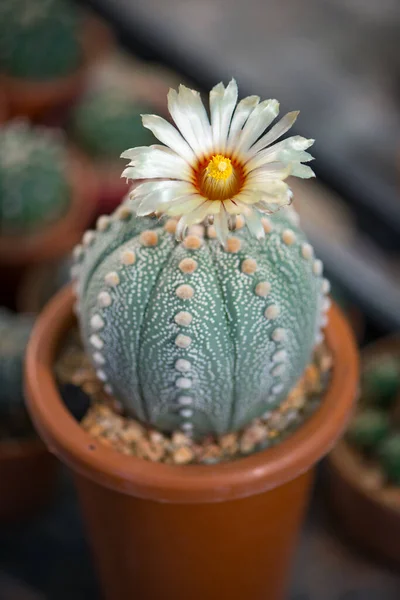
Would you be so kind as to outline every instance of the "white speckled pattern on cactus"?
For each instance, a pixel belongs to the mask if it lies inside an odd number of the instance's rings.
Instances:
[[[172,431],[181,428],[198,436],[239,429],[254,418],[279,405],[300,376],[310,359],[328,303],[323,301],[323,291],[328,289],[313,261],[304,257],[305,237],[288,210],[269,217],[270,231],[261,242],[250,236],[246,227],[233,232],[239,249],[231,253],[208,235],[198,247],[176,243],[172,229],[155,219],[138,219],[133,216],[122,221],[114,216],[105,230],[96,232],[95,240],[77,257],[80,264],[80,318],[85,345],[97,368],[101,365],[101,379],[109,384],[128,413],[162,430]],[[143,243],[142,231],[156,232],[157,244],[149,246]],[[110,287],[105,280],[108,273],[118,273],[118,283]],[[121,261],[121,255],[134,252],[135,262]],[[182,269],[182,265],[190,265],[195,260],[196,269]],[[243,264],[256,264],[256,269],[242,269]],[[181,410],[190,403],[190,410]]]

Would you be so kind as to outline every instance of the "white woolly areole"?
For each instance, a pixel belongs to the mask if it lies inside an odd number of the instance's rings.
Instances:
[[[175,321],[178,325],[186,327],[189,326],[192,321],[192,315],[188,312],[184,311],[180,311],[182,312],[177,313],[174,318]]]
[[[91,328],[96,331],[101,330],[104,326],[105,325],[104,321],[101,317],[100,315],[96,314],[91,317],[90,322]]]
[[[183,377],[181,377],[177,379],[176,383],[176,387],[183,389],[189,389],[192,385],[192,383],[190,379]]]
[[[313,257],[314,253],[313,247],[308,243],[303,243],[302,246],[301,250],[303,258],[307,259],[305,260],[309,260]]]
[[[180,371],[181,372],[186,372],[190,371],[191,367],[191,365],[190,361],[181,358],[176,361],[175,366],[176,370]]]
[[[112,287],[116,287],[119,284],[120,280],[118,273],[116,271],[112,271],[108,273],[105,276],[104,280],[106,284]]]
[[[183,334],[179,334],[176,338],[175,340],[175,344],[179,347],[181,348],[185,348],[189,347],[192,341],[190,337]]]
[[[108,292],[104,291],[103,291],[99,293],[97,298],[99,306],[105,308],[103,307],[108,307],[112,304],[112,300],[111,296]]]

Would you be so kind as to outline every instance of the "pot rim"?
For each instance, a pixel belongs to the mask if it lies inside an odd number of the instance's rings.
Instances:
[[[48,225],[44,228],[30,234],[6,234],[0,235],[0,263],[9,266],[24,266],[57,260],[70,252],[75,244],[79,242],[86,228],[95,214],[98,198],[98,186],[95,174],[90,164],[78,150],[70,146],[68,151],[67,166],[67,178],[70,184],[71,192],[71,200],[67,212],[57,221]]]
[[[380,499],[379,494],[362,486],[358,481],[350,469],[346,465],[345,459],[350,456],[350,446],[346,440],[341,440],[335,447],[329,455],[327,462],[328,471],[333,483],[337,480],[342,480],[348,485],[352,492],[369,504],[371,508],[386,514],[390,515],[397,520],[400,520],[400,509],[395,508],[390,505],[385,503]]]
[[[338,478],[344,481],[352,490],[356,494],[361,497],[377,510],[384,512],[393,516],[393,518],[400,519],[400,509],[397,509],[381,501],[378,493],[363,486],[355,476],[346,459],[351,451],[351,446],[344,438],[336,446],[329,455],[327,459],[329,471],[331,476],[334,480]],[[400,333],[393,333],[370,343],[362,349],[360,354],[361,360],[361,371],[378,356],[383,354],[394,353],[400,355]]]
[[[277,487],[307,471],[324,455],[329,452],[345,427],[356,396],[358,381],[358,356],[353,336],[347,323],[336,305],[332,306],[326,334],[327,343],[332,353],[334,364],[329,385],[320,406],[299,429],[282,442],[273,447],[234,461],[212,465],[192,465],[180,466],[155,463],[119,453],[102,445],[83,430],[67,409],[62,401],[53,372],[53,361],[63,338],[74,322],[73,311],[74,296],[71,284],[60,291],[48,304],[36,322],[27,349],[25,379],[27,403],[33,421],[49,449],[73,470],[100,485],[125,494],[162,502],[187,503],[214,502],[238,499]]]

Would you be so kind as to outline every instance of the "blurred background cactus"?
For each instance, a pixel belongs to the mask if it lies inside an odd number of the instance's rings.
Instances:
[[[66,170],[67,151],[63,139],[55,131],[41,127],[32,127],[24,122],[15,121],[0,127],[0,233],[5,234],[20,234],[35,231],[60,218],[65,214],[70,200],[70,192]]]
[[[139,103],[130,97],[124,91],[103,85],[97,89],[88,91],[75,106],[72,111],[70,121],[70,132],[75,141],[88,155],[98,159],[110,159],[115,162],[126,147],[133,143],[138,146],[154,144],[156,140],[149,131],[142,127],[141,114],[149,112],[149,107]]]
[[[80,31],[80,15],[78,9],[73,4],[65,0],[2,0],[0,4],[0,71],[14,77],[35,80],[47,80],[67,75],[79,67],[82,57],[79,35]]]
[[[16,435],[22,435],[32,430],[24,404],[23,381],[23,368],[26,345],[33,325],[34,317],[27,315],[17,315],[1,306],[0,311],[0,438]]]
[[[128,414],[163,431],[184,430],[198,437],[238,430],[255,418],[279,406],[303,372],[311,358],[314,346],[322,340],[321,329],[326,323],[325,313],[329,307],[329,284],[322,276],[322,263],[314,258],[313,250],[298,225],[296,213],[291,209],[281,211],[263,222],[267,237],[262,243],[249,234],[241,218],[224,248],[220,246],[213,226],[193,225],[184,243],[177,243],[175,239],[176,221],[134,217],[127,200],[111,217],[100,217],[96,231],[85,232],[82,245],[75,249],[78,303],[77,307],[85,346],[107,391],[114,394]]]
[[[400,358],[394,355],[384,354],[366,367],[362,379],[362,394],[358,412],[347,432],[347,439],[352,446],[364,455],[366,459],[378,464],[387,481],[396,485],[400,485]]]

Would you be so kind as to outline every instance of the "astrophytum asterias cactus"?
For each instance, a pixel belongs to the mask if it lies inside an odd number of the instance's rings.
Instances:
[[[243,219],[238,217],[236,228],[223,248],[217,238],[214,226],[194,225],[182,244],[175,240],[176,219],[139,218],[134,215],[129,200],[110,217],[99,217],[96,231],[86,231],[82,244],[76,248],[74,273],[78,298],[77,307],[84,343],[105,389],[119,400],[129,414],[164,431],[182,429],[199,437],[209,433],[220,433],[239,429],[254,418],[279,405],[299,378],[310,359],[315,344],[321,340],[320,328],[325,324],[329,300],[326,296],[330,286],[322,276],[322,262],[314,257],[313,250],[298,226],[296,213],[290,208],[262,220],[266,238],[260,242],[243,227]]]
[[[297,213],[287,205],[293,195],[284,180],[289,173],[303,177],[313,176],[312,170],[303,164],[313,158],[303,150],[314,142],[297,136],[272,144],[290,128],[298,113],[289,113],[263,136],[263,130],[277,117],[279,105],[275,99],[262,102],[255,95],[237,103],[237,86],[233,80],[226,88],[220,83],[210,93],[211,123],[197,93],[180,85],[179,93],[169,92],[169,109],[181,132],[159,117],[144,115],[143,122],[166,146],[132,148],[123,155],[131,161],[123,175],[129,178],[144,177],[151,179],[138,185],[112,217],[100,217],[96,231],[86,231],[82,244],[75,249],[76,264],[73,268],[79,318],[84,344],[108,393],[115,395],[128,414],[163,431],[182,429],[198,437],[238,430],[255,418],[280,405],[302,374],[326,323],[329,284],[322,276],[322,265],[299,227]],[[272,208],[282,207],[280,212],[266,216]]]

